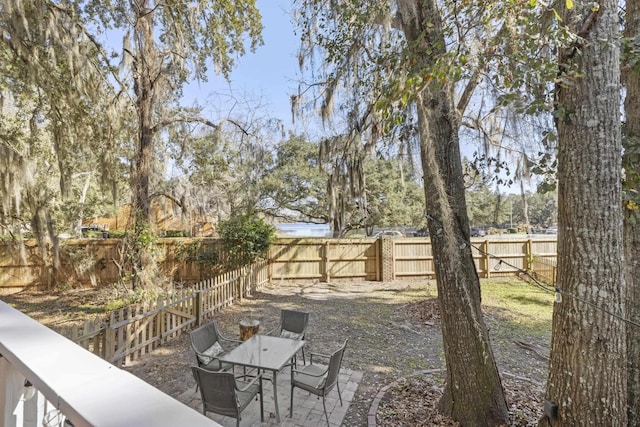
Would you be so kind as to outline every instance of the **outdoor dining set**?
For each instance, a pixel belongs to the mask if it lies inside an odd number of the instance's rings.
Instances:
[[[225,337],[220,332],[215,322],[201,326],[190,333],[191,344],[196,356],[197,366],[191,367],[202,401],[203,413],[211,412],[235,418],[238,427],[242,412],[254,398],[259,399],[261,420],[264,421],[263,380],[272,381],[274,392],[275,417],[278,424],[280,420],[278,405],[277,382],[278,374],[286,368],[290,368],[291,378],[290,416],[293,417],[293,402],[294,388],[298,388],[322,398],[325,420],[329,423],[325,399],[328,393],[336,388],[342,406],[342,398],[338,381],[343,355],[348,342],[347,338],[341,347],[329,354],[310,353],[307,365],[304,349],[309,320],[309,312],[282,309],[279,327],[262,334],[255,334],[243,341]],[[298,354],[302,355],[302,365],[298,364]],[[319,358],[323,364],[317,363]]]

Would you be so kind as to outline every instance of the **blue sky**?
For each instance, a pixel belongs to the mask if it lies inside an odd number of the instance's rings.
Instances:
[[[262,15],[264,44],[253,53],[249,51],[238,59],[228,82],[223,76],[210,73],[208,82],[193,82],[185,88],[184,104],[189,105],[196,102],[203,107],[205,116],[215,121],[221,119],[229,113],[229,105],[237,100],[241,104],[235,107],[236,114],[240,109],[249,110],[259,103],[263,106],[254,113],[257,117],[279,118],[286,129],[298,132],[308,132],[309,128],[298,123],[294,126],[291,118],[290,95],[297,92],[299,70],[297,56],[300,41],[294,30],[292,11],[292,0],[257,0],[257,5]],[[472,158],[472,152],[479,148],[466,138],[461,138],[462,155]],[[313,129],[311,133],[324,132],[316,124],[307,124]],[[516,186],[509,188],[502,187],[502,191],[510,192],[517,191]]]
[[[190,104],[195,100],[213,115],[217,109],[220,115],[225,112],[221,102],[229,96],[242,100],[249,99],[266,104],[264,109],[269,115],[281,119],[287,128],[292,128],[289,97],[297,91],[297,72],[298,68],[297,55],[299,40],[294,31],[291,0],[257,0],[257,5],[262,15],[264,45],[258,47],[255,53],[248,52],[238,60],[230,76],[230,83],[222,76],[211,73],[208,82],[193,82],[185,89],[184,104]]]

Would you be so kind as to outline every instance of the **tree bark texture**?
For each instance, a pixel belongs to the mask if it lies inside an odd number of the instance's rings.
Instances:
[[[136,98],[136,108],[138,116],[138,142],[133,177],[133,213],[135,221],[135,236],[136,240],[134,247],[136,254],[134,258],[133,277],[134,287],[145,286],[145,275],[149,274],[149,269],[153,262],[148,246],[139,236],[150,231],[150,201],[149,184],[154,158],[153,110],[155,102],[155,85],[159,71],[159,54],[155,46],[153,37],[154,19],[154,13],[150,8],[148,0],[142,0],[134,4],[134,10],[136,17],[136,24],[134,29],[136,44],[136,55],[134,59],[134,90]]]
[[[557,426],[623,426],[627,425],[626,406],[626,348],[625,323],[611,314],[625,316],[625,291],[622,228],[621,195],[620,74],[616,2],[604,1],[595,12],[587,2],[576,4],[575,10],[564,10],[563,21],[582,37],[572,45],[559,51],[560,79],[572,83],[556,86],[556,109],[559,144],[558,163],[558,266],[557,285],[563,300],[554,307],[550,368],[545,399],[557,405],[557,417],[544,417],[539,424]]]
[[[625,123],[623,139],[624,152],[623,163],[626,172],[625,181],[627,192],[627,209],[624,209],[624,231],[627,296],[627,317],[636,324],[640,324],[640,211],[638,207],[640,203],[640,71],[637,66],[633,67],[623,63],[624,75],[624,83],[626,87],[625,108]],[[628,426],[634,426],[640,425],[640,328],[634,325],[627,325],[628,413]],[[625,30],[624,36],[629,40],[640,35],[640,2],[636,0],[626,1]]]
[[[153,105],[153,87],[152,74],[156,71],[152,65],[155,61],[153,49],[153,12],[149,11],[147,1],[140,1],[138,10],[136,10],[137,22],[135,29],[137,45],[137,54],[134,65],[134,71],[136,103],[138,118],[138,146],[136,157],[134,178],[135,182],[134,205],[136,212],[136,220],[146,221],[148,224],[150,210],[149,189],[149,181],[153,159],[152,111]],[[138,225],[136,221],[136,230]]]
[[[480,284],[472,257],[458,134],[459,120],[454,104],[454,82],[430,82],[417,95],[418,120],[427,214],[434,255],[434,261],[442,319],[442,328],[447,371],[444,395],[440,403],[441,411],[465,426],[494,426],[508,424],[508,413],[501,383],[481,310]],[[423,62],[425,69],[433,65],[437,56],[446,53],[441,19],[435,1],[399,1],[398,18],[409,43],[416,46],[416,55]]]
[[[640,278],[640,219],[637,211],[625,211],[624,218],[624,233],[625,247],[627,298],[627,318],[636,324],[640,324]],[[633,325],[627,325],[627,365],[628,373],[627,377],[628,397],[628,426],[640,426],[640,327]]]

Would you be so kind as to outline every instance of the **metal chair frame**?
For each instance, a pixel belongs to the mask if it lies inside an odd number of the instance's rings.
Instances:
[[[262,380],[262,374],[259,374],[249,382],[238,381],[232,372],[211,371],[198,367],[192,367],[192,371],[197,384],[200,390],[204,416],[207,412],[211,412],[235,418],[237,427],[240,425],[242,411],[255,399],[259,393],[261,417],[261,421],[264,421],[264,410]]]
[[[281,316],[279,326],[267,333],[269,335],[283,336],[284,331],[300,335],[299,339],[304,340],[306,337],[309,323],[310,313],[296,310],[282,309],[281,312]],[[306,363],[304,348],[302,350],[303,364]]]
[[[310,364],[305,366],[300,369],[292,369],[291,384],[290,417],[292,417],[293,405],[293,394],[296,387],[318,396],[322,396],[324,413],[328,426],[329,424],[329,419],[326,408],[325,397],[334,387],[337,388],[341,406],[342,402],[341,393],[339,385],[339,373],[344,353],[349,340],[347,338],[343,345],[332,354],[310,353]],[[330,360],[328,365],[324,366],[313,363],[314,356]]]

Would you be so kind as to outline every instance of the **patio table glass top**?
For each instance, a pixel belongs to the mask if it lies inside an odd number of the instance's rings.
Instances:
[[[257,334],[253,336],[226,354],[219,357],[220,360],[234,364],[274,371],[278,371],[284,367],[301,348],[305,345],[305,341]]]
[[[286,366],[300,349],[305,345],[304,341],[258,334],[253,336],[226,354],[219,357],[219,360],[230,363],[247,367],[255,368],[272,372],[272,379],[274,390],[274,401],[276,420],[279,424],[280,420],[278,403],[277,382],[277,375],[280,370]]]

